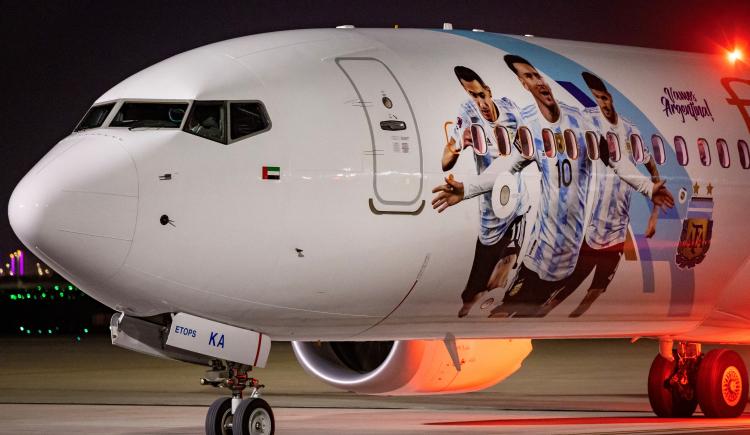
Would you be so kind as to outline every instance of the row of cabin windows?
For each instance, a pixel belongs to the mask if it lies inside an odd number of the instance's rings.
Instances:
[[[542,129],[542,138],[545,156],[550,158],[555,157],[558,152],[564,152],[572,159],[578,159],[578,145],[576,135],[571,129],[565,130],[559,142],[554,133],[551,129]],[[532,158],[534,154],[533,135],[527,127],[521,127],[518,131],[520,147],[522,155],[527,158]],[[505,127],[497,126],[493,132],[497,140],[500,155],[505,156],[511,153],[511,143],[509,133]],[[588,130],[585,134],[587,157],[592,160],[600,159],[599,134]],[[606,136],[608,159],[617,162],[621,157],[621,151],[620,138],[614,133],[608,132]],[[661,136],[654,134],[651,138],[653,157],[657,164],[662,165],[666,163],[666,155],[664,141]],[[645,156],[645,150],[641,135],[634,134],[629,137],[631,150],[636,163],[643,163]],[[674,141],[677,160],[680,165],[685,166],[689,163],[689,155],[686,140],[681,136],[675,136]],[[472,144],[476,144],[475,151],[481,155],[486,154],[486,142],[483,129],[477,125],[472,125],[471,130]],[[717,156],[721,167],[729,168],[731,162],[729,146],[725,139],[716,139]],[[701,164],[708,167],[711,163],[711,154],[709,142],[703,138],[698,138],[697,147]],[[750,169],[750,148],[745,140],[740,139],[737,143],[740,164],[743,169]]]
[[[719,163],[723,168],[727,168],[731,165],[730,150],[729,145],[725,139],[720,138],[715,141],[716,150]],[[697,143],[698,155],[700,162],[703,166],[708,166],[712,164],[711,148],[709,142],[704,138],[698,138]],[[677,136],[675,139],[675,147],[678,163],[685,167],[689,162],[689,154],[687,144],[683,137]],[[745,140],[741,139],[737,141],[737,146],[740,164],[743,169],[750,169],[750,148]]]

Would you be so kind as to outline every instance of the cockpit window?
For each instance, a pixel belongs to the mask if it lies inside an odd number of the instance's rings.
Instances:
[[[192,109],[185,126],[184,131],[191,133],[204,138],[225,144],[227,143],[226,126],[226,102],[219,102],[197,101],[193,105]]]
[[[107,117],[116,103],[109,103],[91,107],[84,117],[77,126],[74,131],[78,131],[100,127]]]
[[[187,103],[140,102],[125,102],[120,109],[110,124],[111,127],[148,128],[179,128],[183,119],[188,106]]]
[[[230,117],[231,133],[230,137],[232,141],[264,131],[270,127],[270,123],[264,107],[261,102],[230,102]]]

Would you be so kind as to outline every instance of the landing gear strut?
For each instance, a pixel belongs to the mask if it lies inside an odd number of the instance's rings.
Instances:
[[[662,340],[660,344],[660,353],[655,357],[649,373],[648,388],[649,399],[653,410],[658,417],[691,417],[699,404],[705,416],[712,418],[732,418],[741,415],[747,402],[748,390],[747,370],[739,354],[727,349],[715,349],[704,355],[701,351],[701,344],[680,342],[673,351],[671,340]]]
[[[205,423],[206,435],[273,435],[275,430],[275,421],[270,405],[264,400],[260,398],[260,390],[265,387],[256,379],[249,377],[248,373],[253,367],[230,362],[224,363],[218,360],[214,360],[206,378],[201,379],[201,384],[232,389],[232,398],[225,397],[215,400],[209,408]],[[243,392],[246,388],[250,388],[250,393],[243,400]]]

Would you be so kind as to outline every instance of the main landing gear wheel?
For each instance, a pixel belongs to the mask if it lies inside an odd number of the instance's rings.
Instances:
[[[246,399],[242,401],[235,411],[232,426],[232,435],[273,435],[275,430],[275,422],[273,413],[270,406],[265,400],[258,398]]]
[[[732,418],[740,416],[745,408],[748,396],[748,377],[746,367],[740,355],[733,351],[726,349],[716,349],[707,353],[698,367],[696,388],[699,404],[705,416],[713,418]]]
[[[224,397],[215,400],[209,408],[205,423],[205,429],[206,435],[232,435],[232,422],[233,416],[231,410],[231,405],[232,399],[229,397]]]
[[[685,392],[676,387],[674,383],[680,383],[681,377],[678,371],[678,366],[679,356],[674,351],[674,360],[671,361],[657,354],[653,361],[649,372],[648,385],[648,395],[651,406],[655,414],[660,417],[690,417],[694,412],[698,403],[693,394],[689,393],[686,396]],[[683,382],[687,387],[687,378]]]

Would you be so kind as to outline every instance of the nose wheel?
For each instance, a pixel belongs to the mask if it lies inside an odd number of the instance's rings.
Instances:
[[[268,403],[264,400],[259,398],[253,399],[246,399],[242,401],[234,413],[232,431],[232,435],[274,435],[275,422],[272,410]]]
[[[254,378],[247,376],[251,367],[228,362],[226,367],[221,361],[212,361],[212,370],[207,371],[207,378],[200,379],[202,384],[232,389],[232,397],[225,397],[215,400],[210,406],[206,417],[205,426],[206,435],[273,435],[275,431],[275,419],[270,405],[264,400],[260,398],[260,389],[264,387]],[[247,388],[251,388],[247,398],[243,398],[243,391]]]

